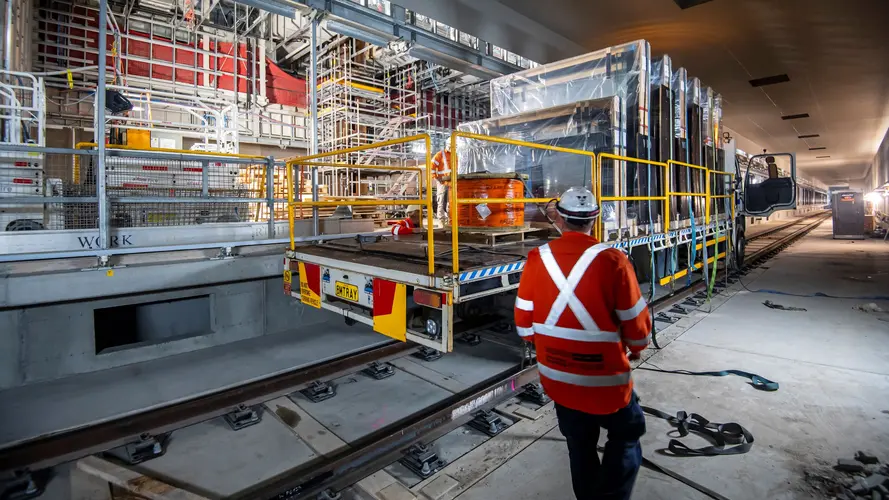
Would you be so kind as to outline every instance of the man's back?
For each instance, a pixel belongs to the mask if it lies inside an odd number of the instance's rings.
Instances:
[[[515,311],[517,328],[522,336],[535,343],[542,383],[548,394],[558,403],[566,407],[593,414],[610,414],[629,404],[632,389],[629,362],[625,353],[627,348],[637,353],[648,345],[651,321],[632,268],[626,256],[619,251],[600,244],[593,237],[577,232],[566,232],[563,236],[531,252],[522,275]]]

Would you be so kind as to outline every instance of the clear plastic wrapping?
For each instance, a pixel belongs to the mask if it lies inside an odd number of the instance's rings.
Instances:
[[[575,104],[605,103],[608,111],[600,114],[608,118],[608,124],[599,124],[610,128],[609,139],[604,143],[572,130],[574,122],[562,122],[554,128],[568,129],[559,138],[558,145],[591,151],[601,151],[646,159],[650,158],[650,90],[651,70],[650,47],[647,41],[639,40],[493,79],[491,83],[491,119],[522,117],[540,126],[540,119],[530,116],[536,113],[547,117],[552,110]],[[649,192],[648,168],[606,160],[603,164],[601,191],[603,195],[638,196]],[[607,229],[627,228],[634,234],[637,214],[642,213],[639,202],[602,205]],[[577,184],[576,168],[552,165],[547,167],[542,176],[550,189],[556,190]],[[500,163],[496,168],[508,168],[517,159],[507,156],[487,159],[487,164]],[[545,140],[552,141],[558,137],[552,136]],[[621,179],[617,179],[617,172],[622,172]],[[522,128],[514,125],[512,132]]]
[[[647,94],[648,76],[650,69],[650,50],[648,42],[639,40],[544,65],[497,78],[491,81],[491,117],[508,116],[578,102],[615,96],[628,98],[630,94]]]
[[[674,125],[674,138],[683,142],[687,140],[687,87],[688,83],[687,70],[684,68],[678,68],[672,76],[672,83],[671,87],[673,94],[673,101],[674,111],[673,115]]]
[[[584,151],[623,154],[623,142],[626,131],[619,126],[622,122],[620,98],[610,97],[557,106],[543,110],[461,124],[458,131]],[[539,198],[556,197],[571,186],[592,186],[591,173],[591,158],[587,156],[459,137],[457,145],[458,174],[475,174],[482,173],[505,174],[513,173],[525,176],[525,196]],[[602,194],[613,194],[615,189],[614,170],[603,172]],[[614,204],[603,204],[603,216],[606,223],[616,223]],[[525,206],[525,220],[544,220],[537,206]]]

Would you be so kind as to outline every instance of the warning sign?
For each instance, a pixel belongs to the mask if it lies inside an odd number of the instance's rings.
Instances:
[[[316,308],[321,308],[321,277],[320,266],[315,264],[308,264],[303,262],[299,262],[300,297],[302,303]]]
[[[292,272],[288,269],[283,270],[283,281],[284,291],[286,295],[290,295],[292,288]]]

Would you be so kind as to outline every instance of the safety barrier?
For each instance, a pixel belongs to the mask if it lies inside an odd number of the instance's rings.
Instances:
[[[601,193],[601,179],[596,179],[600,182],[596,182],[597,190],[595,194],[600,203],[609,202],[637,202],[641,201],[654,202],[662,202],[664,205],[664,225],[663,230],[664,234],[669,233],[670,218],[669,215],[670,211],[669,192],[664,195],[658,196],[604,196]],[[599,173],[603,171],[601,162],[606,159],[628,162],[646,165],[650,168],[652,166],[664,168],[664,179],[669,179],[670,171],[669,164],[650,160],[645,160],[626,156],[616,155],[608,153],[599,153],[597,159],[597,169]],[[600,217],[597,232],[597,236],[600,240],[604,229],[604,221]],[[615,192],[621,192],[621,184],[615,187]],[[625,176],[618,173],[617,178],[622,181]],[[653,225],[656,221],[649,221]],[[668,181],[665,185],[669,186]]]
[[[12,175],[9,185],[3,189],[0,210],[0,261],[14,261],[93,256],[103,259],[110,255],[186,249],[221,248],[275,242],[275,204],[287,202],[273,180],[276,165],[270,157],[169,149],[141,149],[125,146],[107,145],[104,157],[105,175],[99,175],[97,144],[79,143],[76,148],[50,148],[37,146],[0,144],[0,156],[8,165],[2,173]]]
[[[432,204],[432,170],[394,165],[362,165],[323,160],[327,158],[424,140],[426,165],[431,164],[431,140],[427,133],[413,136],[287,160],[287,206],[290,225],[291,249],[295,249],[293,225],[296,218],[295,209],[344,206],[396,206],[419,205],[425,209],[426,237],[429,246],[428,257],[428,271],[431,276],[435,269],[434,239]],[[709,207],[712,200],[725,199],[734,200],[734,193],[723,195],[711,195],[709,176],[734,174],[711,170],[703,166],[671,160],[662,162],[606,153],[597,153],[517,140],[458,131],[450,135],[451,165],[458,165],[460,151],[458,139],[521,147],[544,151],[577,155],[590,158],[590,187],[601,203],[614,202],[640,202],[663,203],[663,231],[650,234],[646,241],[671,241],[676,237],[689,231],[674,227],[669,215],[673,198],[688,197],[701,199],[703,214],[707,227],[711,226]],[[359,197],[339,197],[335,200],[304,201],[295,199],[294,192],[298,183],[294,177],[297,170],[305,167],[313,168],[324,167],[373,169],[395,171],[417,171],[422,182],[419,187],[419,196],[414,199],[363,199]],[[635,163],[661,169],[664,181],[658,193],[645,196],[603,195],[601,177],[604,160]],[[539,204],[557,201],[558,197],[531,198],[521,197],[495,198],[459,198],[457,167],[450,172],[451,248],[451,268],[454,273],[459,273],[459,231],[457,214],[460,206],[486,203],[499,204]],[[678,190],[673,188],[672,175],[679,169],[698,172],[703,191]],[[601,220],[594,227],[594,235],[601,240],[606,226]],[[717,241],[707,242],[707,246],[726,241],[728,234]],[[723,257],[723,253],[709,258],[708,264]],[[622,168],[616,177],[621,180],[625,177]],[[681,274],[667,278],[668,282]],[[732,202],[732,215],[734,218],[734,203]],[[653,229],[656,221],[651,221]],[[698,268],[705,264],[697,263]],[[617,186],[618,193],[622,186]]]
[[[274,181],[274,167],[269,158],[258,156],[169,149],[155,149],[147,150],[126,146],[108,145],[106,150],[105,169],[105,189],[110,203],[109,216],[115,227],[160,227],[257,221],[261,212],[272,213],[273,202],[268,193],[268,181]],[[75,170],[75,183],[84,167],[80,164]],[[77,148],[95,148],[96,144],[80,143]]]
[[[695,198],[703,198],[705,206],[700,208],[705,212],[705,223],[709,223],[706,214],[706,207],[709,206],[709,195],[710,191],[708,169],[702,166],[674,160],[668,160],[669,171],[675,174],[680,172],[685,169],[688,189],[692,188],[696,179],[691,175],[697,172],[703,177],[704,191],[693,191],[689,190],[685,191],[668,188],[667,196],[680,198],[685,197],[689,198],[690,203],[689,212],[689,218],[697,218],[695,213],[697,204],[693,202]],[[672,181],[668,186],[673,185]],[[677,202],[677,207],[681,206]]]
[[[731,176],[735,176],[735,172],[726,172],[714,170],[708,170],[708,178],[720,175],[730,177],[722,182],[726,190],[732,191],[728,194],[709,194],[709,200],[707,206],[706,221],[709,225],[711,204],[715,208],[717,203],[712,203],[712,201],[721,199],[730,200],[729,207],[730,205],[731,219],[734,220],[735,216],[736,203],[734,191],[731,186]],[[718,183],[712,183],[708,181],[708,194],[712,189],[712,185],[718,185]]]
[[[294,168],[300,166],[307,166],[316,169],[320,167],[333,167],[356,168],[389,171],[416,171],[422,175],[423,169],[405,166],[352,164],[335,162],[314,162],[314,160],[332,157],[420,141],[424,141],[425,151],[425,165],[431,165],[431,140],[429,134],[419,134],[412,136],[302,157],[287,161],[287,202],[290,233],[290,249],[295,250],[294,220],[296,207],[311,207],[317,218],[317,208],[323,207],[350,206],[400,206],[419,205],[426,210],[428,249],[428,275],[434,274],[434,234],[432,206],[432,192],[429,188],[432,184],[432,175],[430,167],[425,169],[425,182],[420,185],[417,199],[382,200],[378,199],[362,199],[358,197],[339,197],[333,201],[321,201],[313,199],[312,201],[295,201],[294,192],[295,185]],[[426,190],[425,198],[421,197],[425,186]]]
[[[450,208],[452,212],[451,220],[452,246],[452,267],[454,273],[459,273],[458,219],[457,215],[459,206],[465,204],[494,203],[548,203],[559,198],[483,198],[479,199],[467,198],[458,198],[457,194],[458,178],[457,174],[458,156],[457,139],[462,138],[499,144],[510,145],[542,150],[580,155],[590,157],[591,182],[595,182],[596,186],[591,186],[594,193],[599,183],[594,181],[598,178],[596,156],[593,152],[578,150],[516,140],[458,131],[453,133],[450,140],[451,164]]]

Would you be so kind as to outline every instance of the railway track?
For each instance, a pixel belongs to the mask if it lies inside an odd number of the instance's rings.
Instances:
[[[255,405],[292,393],[319,379],[327,380],[357,372],[373,361],[383,362],[408,355],[417,349],[406,343],[394,342],[315,366],[304,368],[228,390],[124,418],[41,438],[0,450],[0,470],[42,469],[139,440],[145,434],[158,435],[224,415],[240,404]],[[518,393],[524,385],[537,379],[536,367],[522,364],[451,396],[419,412],[392,423],[349,444],[347,448],[328,456],[320,463],[316,461],[240,492],[235,498],[309,498],[328,490],[338,491],[400,458],[403,450],[419,442],[427,443],[469,421],[475,411],[490,407]],[[761,262],[818,226],[829,216],[829,212],[819,212],[757,234],[748,241],[745,265]],[[670,307],[703,289],[706,285],[699,280],[651,303],[659,310]]]

